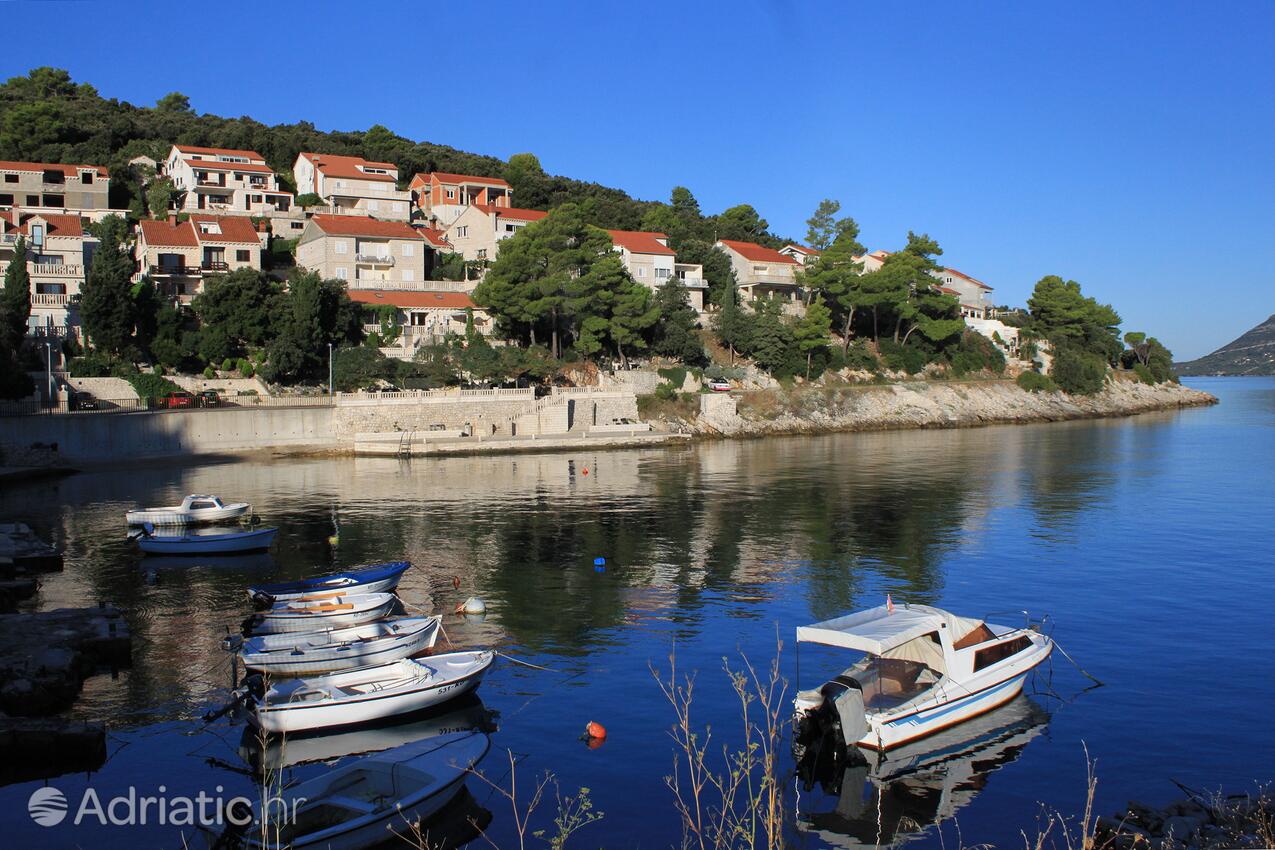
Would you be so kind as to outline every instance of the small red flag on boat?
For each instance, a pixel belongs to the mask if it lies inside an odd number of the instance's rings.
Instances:
[[[891,614],[894,610],[894,605],[891,598],[891,594],[887,593],[887,599],[886,603],[887,611]]]

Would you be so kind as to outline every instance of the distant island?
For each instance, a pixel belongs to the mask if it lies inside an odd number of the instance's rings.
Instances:
[[[1182,376],[1262,376],[1275,375],[1275,314],[1228,344],[1205,356],[1193,361],[1175,364],[1175,371]]]

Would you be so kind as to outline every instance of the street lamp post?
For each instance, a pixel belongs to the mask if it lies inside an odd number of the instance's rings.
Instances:
[[[52,345],[50,341],[45,341],[46,351],[46,360],[47,390],[50,406],[52,406],[54,397],[53,388],[53,383],[51,369],[51,349]]]
[[[328,344],[329,352],[329,392],[330,398],[334,398],[333,371],[333,345],[330,341]]]

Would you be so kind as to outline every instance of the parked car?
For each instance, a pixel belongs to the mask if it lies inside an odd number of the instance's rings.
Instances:
[[[712,392],[729,392],[732,388],[731,384],[726,380],[718,378],[719,379],[710,379],[706,381],[706,385]]]
[[[156,399],[156,407],[163,409],[171,409],[188,408],[194,406],[195,402],[195,397],[192,393],[185,391],[175,391],[162,396]]]
[[[78,410],[95,410],[99,409],[99,401],[94,395],[86,391],[78,391],[74,394],[73,405],[73,409]]]
[[[206,408],[213,407],[217,407],[221,405],[221,399],[217,392],[212,390],[206,390],[198,393],[196,397],[196,402],[197,406]]]

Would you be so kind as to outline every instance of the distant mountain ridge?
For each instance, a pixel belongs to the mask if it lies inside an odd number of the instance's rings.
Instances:
[[[1225,376],[1260,375],[1275,375],[1275,314],[1230,343],[1199,359],[1175,365],[1175,371],[1182,376],[1220,375]]]

